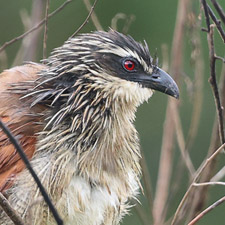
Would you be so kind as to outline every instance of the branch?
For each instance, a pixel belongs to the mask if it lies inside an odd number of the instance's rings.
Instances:
[[[222,38],[224,43],[225,43],[225,33],[222,28],[221,23],[222,22],[218,20],[212,10],[209,6],[210,5],[207,5],[208,9],[208,12],[210,16],[215,24],[221,37]]]
[[[224,58],[220,56],[215,55],[215,58],[222,61],[224,64],[225,62],[225,58]]]
[[[212,182],[216,182],[220,180],[224,177],[225,177],[225,166],[217,172],[211,179],[210,181]]]
[[[225,24],[225,13],[222,8],[216,0],[211,0],[211,1],[218,13],[220,17],[224,24]]]
[[[173,118],[175,125],[176,129],[176,133],[178,145],[181,153],[182,159],[183,157],[183,162],[184,162],[188,170],[189,174],[190,177],[192,178],[195,172],[195,169],[192,162],[188,150],[187,152],[185,146],[186,146],[183,129],[182,128],[181,120],[179,115],[177,107],[174,107],[173,110]]]
[[[4,43],[0,48],[0,52],[4,50],[5,48],[14,43],[22,39],[28,35],[29,34],[41,27],[45,22],[45,19],[42,20],[36,25],[32,28],[21,35],[16,37],[9,41]],[[72,2],[72,0],[68,0],[65,2],[58,8],[50,14],[48,15],[48,19],[50,18],[62,10],[68,3]]]
[[[48,18],[49,4],[50,0],[47,0],[46,4],[45,19],[44,35],[43,42],[43,59],[47,58],[46,57],[47,40],[48,24]]]
[[[90,10],[88,15],[84,21],[80,26],[71,36],[72,39],[74,36],[76,36],[76,34],[80,32],[80,31],[88,22],[88,21],[92,14],[98,1],[99,0],[95,0],[95,1]]]
[[[135,15],[131,14],[132,15],[127,15],[124,13],[118,13],[112,18],[111,22],[111,26],[110,27],[115,30],[118,30],[117,25],[119,20],[124,20],[124,25],[122,29],[122,33],[127,34],[128,30],[129,30],[130,26],[135,19]]]
[[[103,30],[103,27],[101,25],[95,12],[93,11],[91,14],[91,18],[93,23],[97,30]],[[83,0],[84,3],[88,11],[91,11],[92,6],[91,5],[89,0]]]
[[[203,6],[205,17],[207,29],[203,28],[201,29],[204,31],[209,32],[210,28],[210,20],[208,10],[207,4],[205,0],[201,0],[201,2]]]
[[[213,90],[213,93],[215,101],[217,112],[219,127],[220,136],[221,144],[225,143],[224,129],[223,120],[223,108],[221,104],[218,88],[217,84],[216,75],[216,67],[215,65],[216,61],[214,45],[214,40],[213,36],[214,32],[213,25],[210,25],[210,31],[208,34],[208,44],[209,48],[210,66],[210,71],[211,75],[209,81]]]
[[[225,186],[225,182],[205,182],[201,183],[193,183],[193,186],[197,186],[195,187],[201,186],[205,186],[220,185]]]
[[[7,199],[4,196],[0,191],[0,205],[4,211],[9,217],[14,224],[17,225],[25,225],[25,224],[22,219],[17,213],[11,206]]]
[[[184,204],[185,203],[187,198],[191,192],[194,186],[194,185],[197,181],[204,170],[208,165],[221,151],[225,146],[225,144],[223,144],[208,158],[207,158],[199,168],[192,182],[184,196],[179,205],[176,211],[172,221],[171,225],[174,225]]]
[[[53,215],[58,225],[63,225],[63,222],[49,197],[45,189],[41,183],[41,182],[33,169],[26,155],[23,150],[18,141],[13,135],[6,125],[0,120],[0,126],[11,142],[14,146],[24,163],[25,163],[26,167],[29,171],[36,183],[44,199]]]
[[[197,215],[204,205],[206,201],[207,197],[208,186],[203,186],[196,189],[194,190],[189,198],[189,202],[191,202],[191,210],[190,217],[188,218],[193,218]],[[215,116],[215,117],[211,139],[210,144],[207,155],[212,155],[216,148],[217,149],[219,145],[220,146],[221,139],[220,138],[220,123],[218,123],[218,115]],[[212,178],[216,163],[216,158],[214,158],[214,159],[210,164],[204,171],[204,173],[202,173],[201,177],[199,180],[200,183],[207,182]],[[224,74],[225,64],[223,64],[221,75],[221,78],[219,83],[221,84],[220,93],[220,99],[221,105],[225,105],[225,78]],[[218,58],[215,54],[216,59]],[[206,34],[209,36],[209,33]]]
[[[225,203],[225,196],[223,197],[222,198],[218,200],[203,211],[190,222],[189,221],[188,225],[193,225],[197,223],[195,222],[197,222],[205,215],[216,207],[223,203],[224,201]]]

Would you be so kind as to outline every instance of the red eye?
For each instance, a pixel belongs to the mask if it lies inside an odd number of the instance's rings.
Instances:
[[[135,66],[135,63],[134,62],[130,60],[126,60],[124,63],[124,66],[126,70],[130,71],[134,70]]]

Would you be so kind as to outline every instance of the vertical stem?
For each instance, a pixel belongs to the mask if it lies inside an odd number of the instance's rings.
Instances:
[[[47,58],[46,57],[47,41],[48,24],[48,16],[49,6],[50,0],[46,0],[46,4],[45,17],[45,22],[44,31],[43,46],[43,59]]]
[[[153,216],[155,225],[162,224],[165,219],[166,212],[165,211],[166,202],[168,197],[172,166],[174,139],[175,130],[175,126],[172,114],[173,112],[173,107],[178,107],[178,103],[173,100],[174,99],[169,99],[166,114],[166,119],[164,125],[163,137],[162,144],[160,160],[159,172],[158,176],[156,189],[156,193],[153,206]],[[183,54],[184,32],[187,14],[189,6],[190,0],[180,0],[178,6],[176,24],[174,34],[172,49],[171,60],[172,58],[171,67],[171,72],[175,79],[177,83],[181,74],[181,70],[183,62]]]
[[[209,55],[210,57],[210,71],[211,75],[209,79],[209,81],[213,90],[214,98],[216,106],[217,113],[218,119],[219,129],[221,144],[225,143],[224,131],[223,118],[223,108],[221,105],[221,103],[218,88],[216,77],[216,61],[214,45],[214,25],[211,25],[210,27],[210,31],[208,34]]]

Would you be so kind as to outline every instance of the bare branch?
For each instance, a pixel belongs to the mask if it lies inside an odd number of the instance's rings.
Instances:
[[[220,35],[223,40],[224,44],[225,42],[225,32],[224,32],[222,27],[221,25],[221,21],[217,20],[217,19],[211,8],[210,9],[209,5],[207,5],[209,14],[216,26]]]
[[[225,62],[225,58],[224,58],[220,56],[215,55],[215,58],[222,61],[224,64]]]
[[[115,30],[118,30],[117,25],[119,20],[124,20],[125,22],[125,23],[122,29],[122,33],[126,34],[128,31],[131,24],[135,19],[135,15],[128,15],[124,13],[118,13],[112,18],[111,23],[111,28]]]
[[[197,186],[195,187],[202,186],[208,186],[217,185],[221,185],[225,186],[225,182],[204,182],[202,183],[193,183],[193,186]]]
[[[208,187],[210,186],[202,186],[194,191],[189,197],[189,200],[191,204],[191,212],[189,213],[190,217],[190,218],[194,218],[197,215],[204,205],[206,201],[208,196],[207,195]],[[216,149],[220,146],[220,139],[219,130],[218,117],[216,114],[214,121],[210,144],[207,155],[212,155]],[[219,180],[211,180],[214,178],[212,178],[216,164],[217,160],[218,159],[214,158],[204,171],[201,176],[199,180],[199,182],[217,181]],[[223,107],[225,104],[225,64],[223,64],[222,67],[220,79],[219,83],[220,85],[220,94],[221,100]],[[223,118],[224,116],[224,110],[223,112]]]
[[[45,201],[53,215],[58,225],[63,225],[63,222],[48,195],[40,180],[35,172],[32,167],[26,155],[23,150],[18,141],[13,135],[6,125],[0,120],[0,126],[3,132],[6,134],[10,141],[14,146],[24,163],[25,163],[26,167],[32,176],[36,183]]]
[[[225,24],[225,13],[222,8],[216,0],[211,0],[211,1],[218,13],[220,17],[224,24]]]
[[[128,16],[127,17],[125,21],[125,23],[122,30],[122,33],[127,34],[130,27],[132,23],[135,19],[136,18],[135,15],[132,14]]]
[[[111,28],[115,30],[119,30],[118,29],[117,25],[119,20],[125,20],[127,17],[128,16],[124,13],[118,13],[112,18],[111,23]]]
[[[4,196],[0,191],[0,205],[4,211],[9,217],[14,224],[17,225],[25,225],[25,224],[22,219],[17,213],[11,206],[7,199]]]
[[[173,107],[173,117],[176,128],[176,134],[178,143],[182,158],[189,172],[190,176],[190,178],[192,178],[195,172],[195,169],[193,165],[189,154],[185,147],[185,140],[184,135],[180,118],[178,111],[176,107]]]
[[[1,47],[0,50],[0,52],[4,50],[5,48],[14,43],[22,39],[28,35],[29,34],[41,27],[45,22],[45,19],[44,19],[41,21],[36,25],[32,28],[21,35],[16,37],[9,41],[4,43]],[[71,2],[72,2],[72,0],[68,0],[66,1],[58,8],[50,14],[49,13],[48,19],[50,18],[62,10],[65,6]]]
[[[193,225],[197,223],[195,222],[197,222],[205,215],[216,207],[223,203],[224,201],[225,203],[225,196],[221,198],[207,208],[197,216],[189,223],[187,224],[189,225]]]
[[[37,55],[38,44],[41,36],[41,29],[39,28],[31,33],[22,40],[21,41],[20,47],[17,53],[13,63],[13,67],[19,65],[25,61],[36,61]],[[32,6],[31,15],[28,15],[28,14],[25,10],[21,11],[21,19],[23,23],[24,27],[24,31],[26,31],[35,26],[39,23],[43,16],[44,5],[44,1],[42,0],[35,0],[37,1],[32,1]]]
[[[199,168],[197,171],[195,176],[192,182],[184,196],[179,205],[176,211],[173,219],[171,225],[173,225],[175,224],[181,210],[183,206],[187,199],[187,198],[193,189],[194,185],[192,184],[196,183],[200,176],[204,170],[209,164],[222,150],[225,146],[225,144],[223,144],[208,158],[207,158]]]
[[[43,44],[43,59],[47,58],[46,57],[47,40],[48,24],[48,16],[49,6],[50,0],[47,0],[46,3],[45,19],[44,33]]]
[[[98,1],[99,0],[95,0],[95,1],[90,10],[88,15],[84,21],[80,26],[71,36],[72,39],[75,35],[76,37],[77,32],[78,34],[82,28],[88,23],[89,19],[91,16],[93,12]]]
[[[211,179],[210,181],[212,182],[216,182],[220,180],[225,177],[225,166],[217,172]]]
[[[205,17],[207,29],[203,28],[201,29],[204,31],[209,32],[210,28],[210,20],[208,10],[207,4],[205,0],[201,0],[201,2],[203,6]]]
[[[99,21],[97,16],[95,12],[93,11],[91,14],[91,18],[93,23],[97,30],[103,30],[103,28]],[[90,12],[92,7],[89,0],[83,0],[84,3],[88,11]]]
[[[218,117],[219,129],[221,142],[222,144],[225,143],[224,129],[223,120],[223,107],[222,107],[218,89],[216,77],[216,68],[215,64],[216,62],[214,44],[214,37],[213,39],[214,31],[214,26],[212,25],[210,25],[210,31],[208,34],[209,55],[210,59],[210,71],[211,75],[209,81],[213,90],[213,93],[216,105],[217,113]]]

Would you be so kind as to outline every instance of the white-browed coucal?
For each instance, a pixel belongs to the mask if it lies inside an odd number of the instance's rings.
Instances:
[[[5,71],[0,74],[0,117],[6,124],[20,143],[66,225],[117,225],[126,213],[129,207],[129,200],[136,197],[139,191],[141,170],[139,162],[141,156],[139,146],[138,134],[133,124],[137,107],[152,96],[154,89],[178,98],[179,93],[177,85],[169,75],[154,64],[149,52],[148,47],[137,42],[132,38],[112,30],[108,32],[97,32],[82,34],[68,40],[60,47],[54,50],[44,64],[28,63]],[[0,189],[7,197],[10,203],[27,224],[38,225],[51,225],[55,222],[34,181],[13,146],[4,133],[0,130]],[[5,213],[0,211],[0,225],[11,225],[12,223]]]

